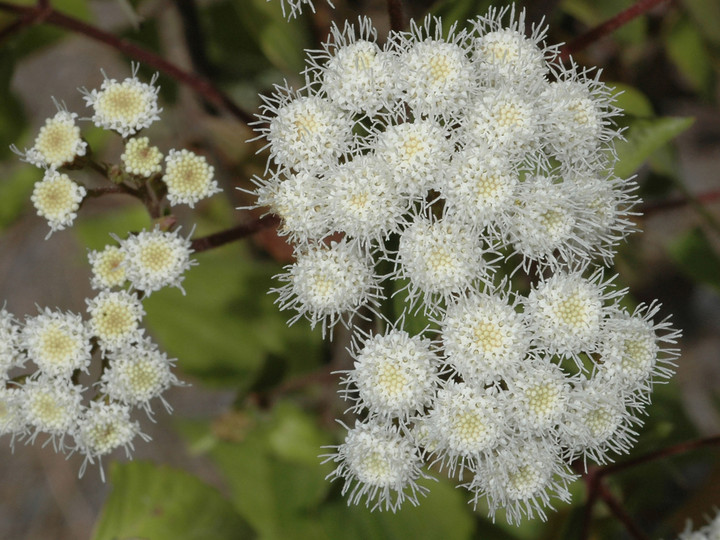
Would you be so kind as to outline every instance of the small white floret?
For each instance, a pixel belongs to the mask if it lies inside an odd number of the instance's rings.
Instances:
[[[158,107],[158,97],[159,87],[155,85],[157,78],[157,74],[152,78],[149,84],[141,82],[137,77],[138,66],[134,65],[132,77],[126,78],[121,82],[105,77],[99,90],[95,89],[91,91],[82,90],[86,105],[93,108],[92,120],[95,125],[104,129],[116,131],[124,137],[132,136],[142,129],[150,126],[154,121],[159,120],[159,113],[163,110]]]
[[[27,318],[21,336],[21,343],[28,356],[38,367],[40,372],[48,376],[70,378],[75,370],[82,370],[86,371],[91,359],[91,350],[90,335],[86,325],[78,314],[50,311],[46,307],[45,311],[36,316]]]
[[[120,286],[124,284],[127,278],[124,262],[125,258],[124,252],[117,246],[108,245],[101,251],[90,251],[88,256],[92,271],[91,286],[96,289],[107,289]]]
[[[131,174],[148,178],[153,175],[158,173],[162,170],[161,163],[164,156],[156,146],[150,146],[148,137],[135,137],[126,141],[124,152],[120,157],[126,171]]]
[[[61,230],[72,225],[76,217],[81,203],[87,192],[85,188],[75,183],[66,174],[51,170],[45,172],[43,180],[36,183],[31,198],[38,215],[46,219],[51,229],[49,234],[55,231]]]
[[[166,286],[178,287],[184,292],[181,284],[184,278],[184,273],[195,263],[189,258],[192,252],[190,239],[181,237],[178,230],[171,232],[166,232],[156,229],[149,231],[142,231],[136,235],[132,235],[122,242],[121,248],[125,257],[125,267],[127,279],[131,282],[134,288],[143,292],[147,295]]]
[[[74,124],[78,114],[70,113],[59,105],[59,111],[51,118],[46,119],[45,125],[41,128],[34,142],[34,146],[23,153],[18,151],[15,147],[10,147],[21,155],[25,161],[39,167],[54,169],[71,163],[78,157],[86,155],[87,143],[82,140],[79,127]]]
[[[139,340],[143,332],[139,325],[144,313],[142,304],[136,296],[125,291],[114,291],[102,290],[96,297],[86,300],[90,319],[88,324],[93,336],[97,338],[98,343],[103,350],[114,350],[130,344]]]
[[[193,208],[195,203],[201,200],[221,191],[214,177],[214,167],[208,164],[206,158],[195,154],[185,149],[179,150],[171,150],[166,158],[165,173],[162,179],[168,188],[167,197],[171,205],[186,204]]]
[[[405,420],[412,414],[421,413],[432,402],[439,379],[438,372],[439,360],[431,348],[430,341],[417,336],[411,336],[405,331],[393,329],[382,335],[378,334],[364,340],[361,346],[355,345],[352,352],[355,361],[353,370],[347,372],[345,382],[347,388],[344,392],[346,399],[356,400],[354,409],[359,412],[366,409],[373,415],[378,415],[387,420],[394,418]]]
[[[288,267],[286,274],[279,276],[279,280],[289,283],[275,291],[279,293],[277,301],[282,309],[293,309],[299,313],[290,319],[291,324],[303,316],[308,318],[312,326],[322,322],[323,331],[334,326],[338,321],[353,314],[362,306],[374,301],[378,294],[377,278],[374,273],[370,257],[359,249],[343,241],[338,243],[334,241],[330,246],[322,245],[311,245],[297,253],[297,261]]]
[[[404,436],[394,427],[373,423],[358,423],[349,431],[343,444],[337,447],[337,453],[327,457],[327,462],[331,460],[339,465],[328,477],[331,479],[340,478],[344,480],[342,493],[348,495],[348,504],[359,504],[364,500],[366,506],[375,509],[396,511],[406,499],[413,505],[418,505],[418,495],[423,495],[429,490],[417,484],[418,478],[426,476],[421,468],[423,463],[419,451],[408,438]]]

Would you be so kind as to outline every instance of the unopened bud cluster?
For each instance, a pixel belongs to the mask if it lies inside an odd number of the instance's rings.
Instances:
[[[92,273],[91,284],[98,294],[86,300],[86,315],[46,308],[21,322],[4,308],[0,312],[0,435],[9,435],[12,445],[17,441],[32,443],[40,437],[45,445],[50,441],[56,451],[72,454],[77,451],[86,457],[80,471],[120,446],[129,454],[136,436],[147,440],[134,413],[139,408],[152,418],[152,403],[159,400],[168,411],[172,409],[162,396],[171,386],[182,384],[172,372],[175,360],[168,358],[146,334],[141,324],[145,313],[142,300],[164,287],[181,287],[185,272],[194,264],[190,239],[180,235],[179,228],[168,230],[156,227],[142,231],[88,254]],[[125,142],[119,165],[95,164],[94,168],[108,172],[105,179],[126,192],[157,205],[166,197],[169,204],[193,204],[219,191],[212,166],[202,157],[186,150],[170,150],[162,167],[163,153],[138,133],[159,119],[158,92],[154,77],[150,84],[139,81],[135,65],[132,76],[120,82],[106,77],[99,89],[83,90],[85,100],[94,113],[90,119],[98,127],[118,132]],[[23,152],[14,149],[26,161],[45,170],[44,178],[36,184],[31,198],[39,215],[47,219],[52,233],[73,224],[79,208],[90,189],[71,179],[76,170],[87,166],[88,147],[75,123],[77,116],[58,104],[58,113],[41,128],[33,147]]]
[[[332,477],[342,479],[349,502],[393,510],[425,493],[426,465],[458,479],[476,506],[482,499],[492,515],[504,508],[508,522],[517,523],[523,516],[544,518],[553,501],[569,501],[568,485],[576,476],[569,464],[575,460],[604,462],[631,449],[654,383],[671,376],[679,333],[658,317],[657,303],[627,310],[624,291],[601,268],[612,260],[617,245],[633,230],[634,182],[614,176],[617,109],[610,89],[588,70],[559,62],[558,47],[545,45],[545,29],[533,27],[526,33],[524,14],[503,8],[468,22],[468,29],[442,32],[442,21],[429,18],[405,32],[392,32],[382,46],[368,18],[332,30],[332,39],[318,51],[310,51],[303,88],[280,87],[265,102],[256,129],[270,151],[266,177],[255,179],[257,204],[282,218],[281,231],[295,247],[295,260],[279,278],[278,304],[329,333],[338,321],[352,327],[354,368],[344,373],[343,395],[360,418],[328,459],[338,463]],[[429,324],[420,335],[410,335],[403,323],[419,313]],[[361,319],[384,323],[386,328],[367,332],[355,325]],[[388,304],[403,314],[387,321]]]

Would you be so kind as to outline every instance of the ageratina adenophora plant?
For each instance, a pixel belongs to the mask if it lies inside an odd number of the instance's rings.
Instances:
[[[555,502],[570,500],[568,486],[577,476],[571,463],[605,463],[632,448],[654,385],[672,376],[678,336],[655,302],[626,309],[625,293],[609,270],[617,245],[635,230],[636,184],[613,174],[615,141],[622,136],[611,89],[600,80],[600,71],[558,61],[558,46],[546,44],[544,26],[526,27],[524,13],[511,9],[491,10],[459,30],[429,17],[404,32],[391,32],[382,44],[369,18],[334,28],[321,50],[310,51],[302,88],[280,87],[265,101],[255,129],[270,153],[265,175],[255,178],[257,205],[282,218],[280,230],[294,246],[296,260],[278,277],[277,304],[292,313],[290,323],[306,318],[330,339],[338,322],[351,329],[353,369],[343,372],[342,394],[355,418],[343,442],[327,455],[349,503],[363,503],[373,509],[397,510],[405,501],[416,505],[427,490],[419,479],[445,473],[464,487],[473,506],[483,501],[492,517],[502,508],[509,522],[545,515]],[[425,321],[425,329],[414,333],[407,329],[409,319]]]
[[[191,242],[182,235],[174,219],[165,217],[168,207],[183,204],[191,206],[219,191],[213,170],[204,157],[183,149],[171,149],[164,159],[161,151],[138,133],[159,119],[158,90],[155,76],[150,83],[140,82],[135,64],[132,76],[120,81],[105,76],[99,89],[81,90],[90,114],[85,120],[121,136],[124,149],[116,165],[95,163],[86,156],[89,147],[76,123],[79,117],[57,101],[58,112],[39,130],[32,147],[23,151],[12,148],[23,160],[41,169],[43,176],[34,186],[31,200],[38,215],[47,220],[50,229],[46,241],[55,232],[72,226],[82,203],[90,197],[108,193],[124,193],[144,201],[157,226],[123,238],[115,237],[103,250],[87,252],[92,271],[91,286],[98,294],[86,300],[86,315],[45,308],[21,322],[4,308],[0,310],[0,433],[9,437],[10,444],[33,443],[38,439],[65,454],[79,453],[85,457],[80,467],[81,476],[89,463],[101,464],[102,457],[122,447],[130,458],[137,437],[146,440],[136,416],[153,418],[153,405],[160,401],[169,412],[172,408],[162,395],[172,386],[183,385],[173,372],[174,362],[147,336],[141,325],[145,312],[142,301],[164,287],[182,287],[185,273],[193,264]],[[95,169],[112,184],[88,189],[72,178],[82,168]]]

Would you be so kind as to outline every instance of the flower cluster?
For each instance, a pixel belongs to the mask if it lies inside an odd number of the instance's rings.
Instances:
[[[691,524],[689,523],[684,532],[679,535],[678,540],[717,540],[720,536],[720,512],[716,512],[716,516],[704,526],[696,530],[691,530]]]
[[[162,352],[141,327],[145,313],[142,300],[163,287],[182,287],[185,272],[194,264],[190,239],[180,236],[180,229],[168,230],[169,219],[124,239],[115,237],[116,243],[88,254],[92,272],[91,284],[98,294],[86,300],[86,316],[46,308],[21,322],[3,308],[0,317],[0,435],[9,434],[12,445],[16,440],[32,443],[44,435],[57,451],[85,455],[81,471],[118,447],[124,447],[129,456],[135,437],[146,439],[133,415],[140,408],[152,418],[152,403],[158,399],[169,412],[170,407],[162,395],[172,386],[182,384],[172,372],[175,361]],[[117,166],[96,163],[92,166],[115,184],[111,189],[129,193],[161,209],[163,196],[170,205],[185,204],[190,206],[219,191],[212,166],[202,157],[186,150],[170,150],[162,167],[163,153],[137,132],[159,119],[156,77],[149,84],[138,81],[136,65],[131,76],[120,82],[106,77],[100,88],[83,92],[96,126],[117,132],[124,138],[124,151]],[[81,203],[91,190],[71,179],[70,174],[88,164],[87,146],[74,122],[77,116],[58,103],[59,112],[42,127],[31,149],[19,153],[25,161],[45,169],[45,177],[36,184],[31,198],[39,214],[47,219],[52,232],[72,225]]]
[[[626,293],[601,268],[612,262],[616,247],[633,229],[634,182],[614,176],[614,143],[620,134],[612,119],[621,112],[613,105],[612,91],[590,70],[559,62],[558,47],[545,44],[545,28],[525,29],[524,13],[497,9],[444,35],[441,20],[429,18],[405,32],[392,32],[383,46],[368,18],[332,30],[332,39],[319,50],[310,52],[303,89],[281,87],[266,99],[255,129],[270,153],[265,177],[255,178],[257,203],[282,219],[280,230],[295,247],[295,260],[279,278],[278,304],[329,333],[338,321],[352,327],[355,315],[376,322],[371,335],[355,328],[351,350],[355,367],[345,373],[342,394],[360,418],[329,459],[339,464],[331,477],[342,479],[350,502],[394,511],[406,500],[417,505],[424,464],[458,479],[476,506],[482,499],[493,517],[502,508],[509,522],[545,514],[555,501],[569,500],[568,484],[576,477],[569,464],[577,459],[603,463],[631,449],[654,384],[671,376],[679,332],[658,317],[658,303],[627,309]],[[404,320],[424,316],[428,327],[417,336],[407,332]],[[392,310],[404,312],[397,321],[384,319]]]
[[[99,89],[81,89],[86,103],[92,110],[91,120],[98,127],[118,133],[124,139],[124,151],[120,157],[121,165],[119,176],[113,179],[122,189],[138,194],[144,189],[165,195],[171,205],[185,204],[193,207],[198,202],[221,191],[214,177],[214,168],[208,164],[206,158],[184,149],[179,150],[171,149],[165,159],[165,172],[163,173],[163,153],[156,147],[151,145],[148,137],[135,137],[138,132],[159,120],[158,91],[155,75],[149,84],[141,82],[137,77],[138,65],[134,65],[131,77],[119,81],[105,77]],[[88,194],[88,189],[65,172],[83,167],[86,163],[87,143],[82,139],[80,128],[74,123],[79,115],[67,111],[64,105],[55,101],[58,113],[47,120],[39,132],[32,147],[22,151],[13,146],[13,150],[25,161],[43,169],[45,173],[43,179],[36,183],[31,199],[38,215],[47,219],[51,233],[71,226],[84,199]],[[103,164],[95,164],[99,170],[108,170]]]
[[[0,397],[0,435],[10,434],[12,444],[17,439],[33,443],[40,434],[48,436],[56,451],[82,454],[86,457],[80,471],[117,447],[124,447],[129,456],[135,436],[148,439],[140,430],[139,423],[130,417],[134,409],[141,408],[152,417],[151,402],[157,398],[171,411],[162,394],[171,386],[181,384],[172,371],[174,363],[144,333],[141,323],[145,313],[141,299],[164,286],[180,286],[184,272],[191,266],[189,241],[178,234],[157,230],[144,232],[89,256],[93,271],[92,286],[99,290],[96,296],[87,300],[87,316],[45,308],[37,315],[29,317],[22,323],[4,309],[0,311],[0,379],[4,385]],[[90,377],[89,368],[94,360],[102,366],[99,381],[84,383]],[[131,290],[121,287],[128,282]]]

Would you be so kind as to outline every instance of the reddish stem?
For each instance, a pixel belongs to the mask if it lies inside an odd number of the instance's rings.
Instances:
[[[242,224],[226,230],[203,237],[197,238],[192,241],[192,249],[197,252],[205,251],[249,236],[263,229],[276,226],[280,223],[280,219],[274,215],[265,216],[247,224]]]
[[[561,48],[560,60],[566,60],[571,55],[583,49],[592,43],[611,33],[622,26],[653,8],[670,0],[640,0],[629,8],[621,12],[614,17],[578,37]]]
[[[84,36],[88,38],[105,44],[146,65],[150,66],[167,75],[177,81],[190,87],[212,104],[224,108],[239,120],[248,123],[254,120],[253,116],[243,110],[225,93],[213,85],[210,81],[199,75],[185,71],[158,55],[124,39],[119,38],[73,17],[68,16],[48,6],[44,7],[40,4],[36,6],[28,7],[0,1],[0,10],[18,14],[21,18],[30,17],[30,20],[3,31],[3,38],[11,34],[7,31],[17,32],[32,24],[41,23],[47,23]]]
[[[650,540],[650,537],[643,532],[624,509],[621,503],[617,500],[603,483],[600,480],[597,484],[597,491],[599,496],[605,503],[614,515],[623,525],[632,538],[639,540]]]
[[[597,474],[604,476],[616,473],[646,463],[656,460],[663,459],[675,455],[688,452],[706,446],[720,444],[720,434],[715,436],[687,441],[651,452],[623,462],[610,465],[601,468],[597,470]]]
[[[692,202],[690,199],[684,198],[679,198],[649,203],[642,206],[640,210],[643,214],[648,215],[657,212],[677,208],[688,204]],[[710,203],[719,199],[720,199],[720,190],[699,194],[695,197],[695,201],[701,203]]]

